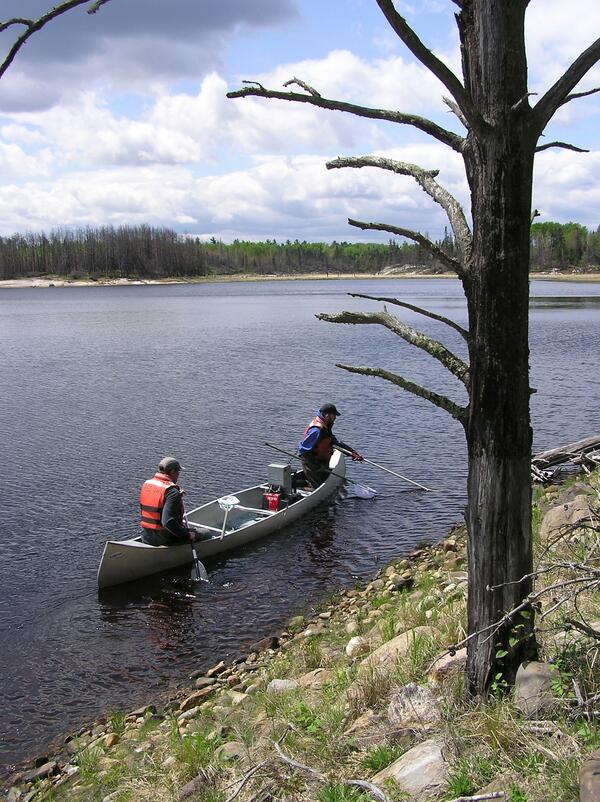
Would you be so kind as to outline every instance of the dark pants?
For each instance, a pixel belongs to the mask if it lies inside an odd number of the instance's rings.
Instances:
[[[158,546],[163,546],[182,545],[186,542],[178,539],[168,531],[162,532],[142,528],[142,542],[149,545]]]
[[[324,462],[311,455],[306,455],[301,457],[301,460],[304,472],[308,482],[313,488],[315,488],[322,484],[327,479],[330,474],[330,471],[328,467],[328,462]]]

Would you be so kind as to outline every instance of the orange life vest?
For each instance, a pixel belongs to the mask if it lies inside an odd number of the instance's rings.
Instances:
[[[140,491],[140,506],[141,518],[140,523],[142,528],[159,532],[166,532],[161,523],[161,519],[166,491],[172,487],[179,489],[178,485],[174,484],[169,476],[161,472],[157,472],[154,476],[143,484]],[[181,510],[181,521],[183,521],[183,500],[180,498]]]
[[[331,430],[323,419],[317,416],[309,424],[306,428],[303,435],[305,438],[309,430],[314,427],[318,428],[320,432],[318,441],[312,452],[316,458],[328,464],[333,452],[333,440]]]

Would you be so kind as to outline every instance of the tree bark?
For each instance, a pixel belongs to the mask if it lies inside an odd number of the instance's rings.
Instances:
[[[495,0],[467,0],[459,17],[466,87],[486,122],[483,130],[468,135],[463,152],[472,199],[473,247],[463,281],[468,306],[471,378],[469,415],[466,429],[468,450],[468,501],[467,514],[469,571],[468,632],[479,632],[500,619],[504,612],[517,606],[530,590],[530,580],[508,585],[532,572],[530,463],[532,439],[529,408],[528,315],[529,224],[535,139],[527,129],[526,116],[513,109],[527,95],[527,73],[523,32],[525,2],[499,3]],[[531,617],[507,624],[491,638],[483,633],[469,642],[467,674],[471,689],[482,694],[498,672],[510,684],[521,661],[535,653]],[[502,586],[489,592],[490,585]],[[519,643],[510,647],[516,635]]]

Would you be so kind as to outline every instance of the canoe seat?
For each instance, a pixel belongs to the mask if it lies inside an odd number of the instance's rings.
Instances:
[[[251,512],[262,515],[269,516],[275,514],[275,511],[261,509],[236,505],[235,510],[241,510]]]
[[[221,528],[213,527],[208,525],[192,522],[188,522],[188,526],[193,529],[198,530],[202,529],[203,530],[209,530],[213,532],[221,533]]]

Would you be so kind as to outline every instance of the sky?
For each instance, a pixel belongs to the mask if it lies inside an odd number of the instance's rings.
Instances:
[[[469,196],[461,156],[413,128],[275,100],[226,98],[226,92],[241,87],[244,80],[255,80],[272,89],[296,76],[328,97],[425,116],[461,134],[462,127],[441,100],[449,92],[414,59],[393,32],[373,0],[111,0],[94,15],[85,14],[85,5],[66,13],[31,38],[0,81],[0,235],[74,228],[146,224],[168,227],[185,234],[216,239],[337,241],[388,240],[389,234],[360,231],[347,225],[347,217],[387,223],[441,238],[448,223],[442,210],[410,179],[372,168],[327,170],[324,163],[338,156],[382,155],[440,170],[438,180],[468,208]],[[585,154],[554,148],[536,156],[533,204],[541,212],[538,221],[578,222],[594,230],[600,225],[600,93],[565,104],[547,128],[544,141],[562,140],[590,150]],[[600,33],[600,2],[593,0],[531,0],[526,21],[530,91],[541,95]],[[453,0],[396,0],[396,6],[431,50],[460,75],[460,61]],[[57,0],[5,0],[0,5],[0,19],[37,18]],[[0,47],[4,55],[21,28],[13,26],[0,35]],[[599,66],[578,85],[577,91],[600,87]]]

